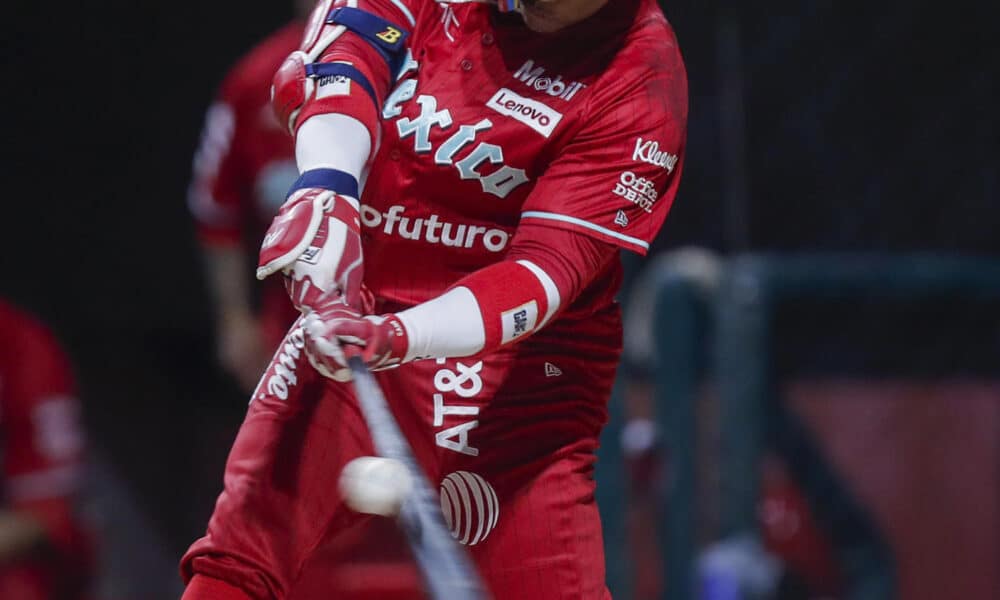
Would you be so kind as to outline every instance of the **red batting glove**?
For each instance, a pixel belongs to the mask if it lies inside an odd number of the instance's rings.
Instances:
[[[257,278],[261,280],[278,271],[284,274],[286,287],[293,304],[303,312],[327,302],[329,298],[340,296],[350,305],[361,307],[362,253],[358,212],[346,198],[330,191],[316,188],[307,188],[294,192],[281,208],[265,235],[260,253]]]
[[[409,342],[405,327],[395,314],[380,315],[364,315],[339,300],[328,302],[310,312],[304,320],[307,356],[318,372],[327,377],[339,381],[345,381],[351,378],[346,357],[357,355],[373,370],[381,370],[397,366],[403,362],[407,352]]]

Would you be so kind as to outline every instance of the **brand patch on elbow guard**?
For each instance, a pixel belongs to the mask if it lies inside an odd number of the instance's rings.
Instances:
[[[348,96],[351,92],[351,79],[346,75],[341,74],[321,76],[317,80],[317,90],[316,95],[317,99],[335,96]],[[340,63],[349,65],[351,63]]]
[[[534,299],[527,303],[504,312],[501,314],[502,334],[501,344],[506,344],[534,330],[538,321],[538,304]]]

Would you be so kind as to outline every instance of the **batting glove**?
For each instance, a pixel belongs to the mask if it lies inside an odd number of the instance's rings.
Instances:
[[[360,306],[361,283],[363,275],[359,217],[355,202],[328,190],[316,188],[303,188],[291,194],[271,224],[262,243],[256,276],[261,280],[279,271],[284,274],[286,288],[294,305],[303,312],[328,302],[330,298],[338,296],[351,306]]]
[[[345,381],[351,378],[346,359],[350,356],[360,356],[370,369],[376,371],[398,366],[406,355],[409,343],[405,327],[395,314],[365,316],[342,301],[337,300],[326,303],[310,312],[304,320],[307,356],[318,372],[327,377],[339,381]]]

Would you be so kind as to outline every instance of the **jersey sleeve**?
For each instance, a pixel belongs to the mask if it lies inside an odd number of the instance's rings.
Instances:
[[[207,111],[200,142],[193,161],[193,174],[188,193],[188,204],[196,223],[199,238],[206,244],[238,244],[241,240],[241,227],[251,203],[248,197],[251,174],[239,149],[244,146],[241,139],[247,136],[246,129],[252,126],[253,115],[248,115],[243,98],[245,87],[238,69],[234,69],[227,77],[213,103]],[[260,95],[267,93],[268,80],[262,79],[258,84]]]
[[[659,68],[641,77],[630,87],[610,86],[590,98],[584,124],[542,175],[522,209],[522,222],[573,230],[645,255],[664,221],[676,194],[682,168],[686,133],[687,93],[683,68],[678,61],[676,69]]]

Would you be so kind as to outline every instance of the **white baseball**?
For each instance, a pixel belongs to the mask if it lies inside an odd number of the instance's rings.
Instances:
[[[404,464],[396,460],[380,457],[364,456],[352,460],[344,468],[339,479],[340,491],[347,505],[357,512],[391,517],[397,515],[403,500],[413,487],[410,476]]]

